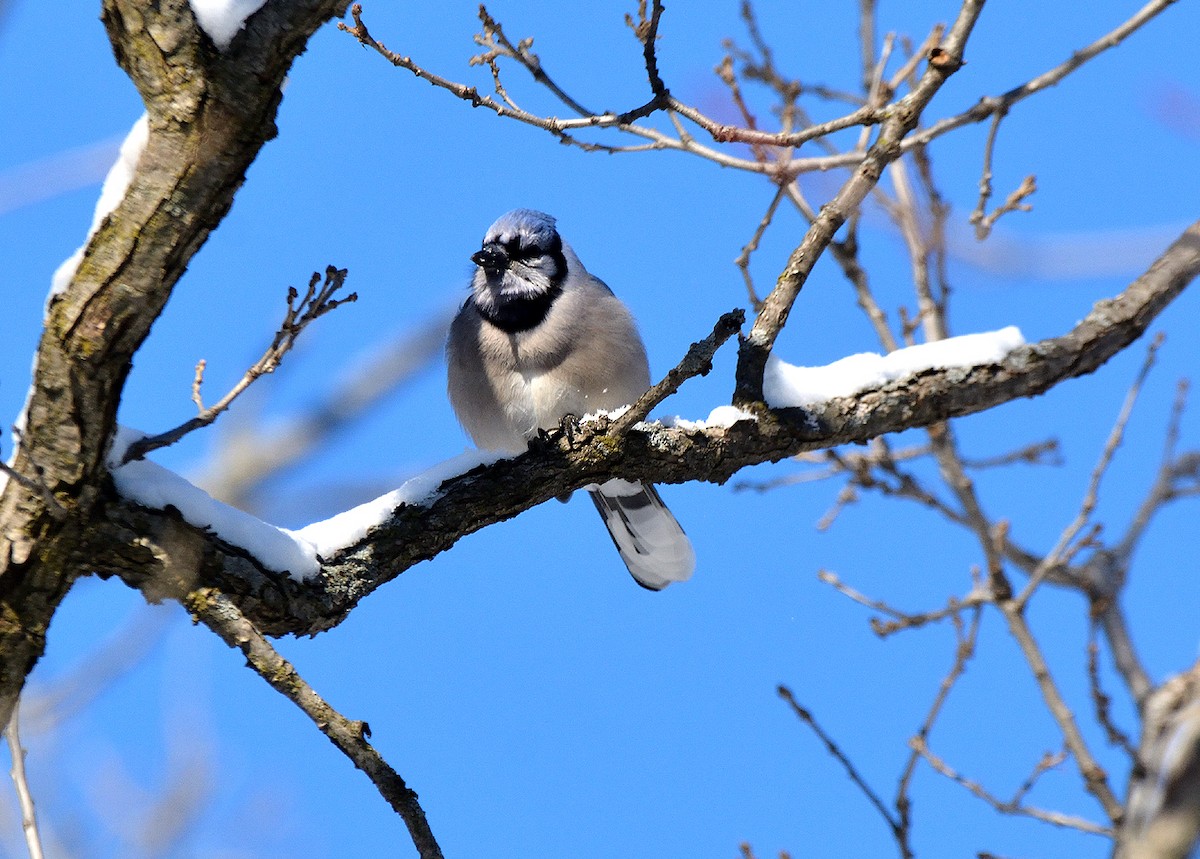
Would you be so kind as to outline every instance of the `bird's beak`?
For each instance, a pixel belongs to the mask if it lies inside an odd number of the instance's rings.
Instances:
[[[478,251],[471,256],[471,260],[486,271],[491,272],[497,272],[505,270],[508,266],[510,259],[508,252],[500,245],[496,243],[487,243]]]

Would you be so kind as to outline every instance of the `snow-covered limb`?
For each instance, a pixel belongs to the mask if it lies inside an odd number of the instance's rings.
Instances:
[[[862,353],[849,356],[824,367],[806,367],[787,364],[774,355],[769,358],[764,376],[763,389],[766,403],[773,408],[807,407],[839,397],[846,397],[929,370],[967,367],[998,362],[1026,341],[1017,327],[1009,326],[998,331],[960,336],[899,349],[886,355]]]
[[[92,222],[81,246],[57,268],[53,275],[45,306],[47,315],[52,303],[70,284],[82,260],[91,239],[103,221],[122,201],[131,182],[139,160],[148,140],[148,117],[144,112],[133,126],[121,145],[116,159],[107,174],[94,210]],[[8,461],[9,466],[15,462],[16,452],[24,429],[29,406],[34,391],[32,382],[21,410],[12,423],[13,451]],[[37,356],[35,353],[30,377],[37,377]],[[4,490],[8,475],[0,475],[0,494]]]
[[[302,582],[319,572],[321,558],[330,557],[366,538],[369,531],[387,522],[401,506],[428,506],[441,495],[442,484],[473,469],[507,458],[501,454],[472,450],[437,465],[405,482],[401,487],[367,503],[296,531],[279,528],[217,501],[175,473],[143,459],[120,466],[125,450],[143,435],[121,427],[108,457],[119,493],[126,498],[150,509],[176,508],[189,524],[212,532],[225,542],[248,551],[266,570],[285,572]],[[777,407],[807,406],[836,397],[846,397],[925,370],[996,363],[1025,341],[1014,326],[997,332],[964,336],[908,348],[886,356],[859,354],[820,368],[793,367],[775,359],[768,367],[768,403]],[[728,428],[740,421],[757,421],[755,415],[733,406],[717,406],[704,421],[675,416],[636,424],[633,429],[672,428],[694,433]],[[585,417],[583,424],[620,420],[627,408]]]
[[[702,431],[710,429],[722,429],[731,427],[736,423],[744,420],[757,421],[757,416],[740,408],[730,405],[724,405],[714,408],[706,419],[698,420],[692,420],[677,416],[663,416],[651,421],[644,421],[634,425],[634,429],[645,431],[656,426],[681,429],[687,431]]]
[[[369,530],[385,523],[402,506],[428,506],[441,496],[441,486],[446,482],[481,466],[489,465],[511,456],[501,453],[471,449],[440,463],[410,478],[398,488],[378,498],[324,520],[309,525],[292,533],[294,537],[312,547],[319,557],[329,556],[364,539]]]
[[[145,436],[142,432],[119,426],[108,456],[108,461],[116,488],[122,496],[140,505],[155,510],[176,509],[187,523],[211,533],[230,545],[246,550],[266,569],[304,579],[316,573],[320,566],[313,545],[297,539],[288,531],[269,524],[247,513],[220,503],[176,473],[148,460],[136,460],[121,467],[121,462],[129,445]]]
[[[805,407],[803,416],[753,407],[758,420],[745,420],[736,412],[719,409],[705,429],[648,423],[627,434],[614,433],[615,421],[604,416],[581,424],[572,434],[553,432],[526,453],[441,482],[425,506],[405,504],[386,514],[391,498],[306,532],[309,543],[322,545],[320,574],[302,582],[275,573],[216,539],[203,541],[196,564],[199,585],[213,585],[225,593],[268,635],[312,634],[336,625],[366,595],[414,565],[450,548],[465,536],[567,492],[616,477],[663,483],[694,481],[723,482],[743,467],[855,442],[983,411],[1014,399],[1038,395],[1066,379],[1090,373],[1143,334],[1155,317],[1200,271],[1200,226],[1199,222],[1182,235],[1151,268],[1116,297],[1100,302],[1073,328],[1061,336],[1014,348],[997,361],[997,351],[972,353],[984,363],[959,367],[961,343],[949,345],[950,355],[918,351],[896,360],[897,379],[850,396],[840,396]],[[164,563],[148,547],[178,519],[133,503],[119,502],[106,506],[105,521],[94,526],[109,535],[89,542],[90,568],[120,576],[135,587],[151,588]],[[1014,333],[984,340],[1003,351],[1012,347]],[[360,532],[362,537],[340,551],[332,547]],[[906,377],[914,366],[936,366]],[[127,544],[130,535],[149,535],[134,544]]]
[[[116,488],[122,497],[151,510],[176,509],[187,523],[211,533],[229,545],[246,550],[265,570],[289,574],[298,581],[308,580],[320,570],[321,557],[331,555],[365,538],[369,530],[389,520],[401,506],[427,506],[438,497],[441,484],[482,465],[489,465],[504,457],[500,454],[471,450],[420,473],[395,490],[362,505],[296,531],[281,528],[221,502],[169,469],[144,459],[121,464],[128,448],[145,434],[120,426],[107,457]]]

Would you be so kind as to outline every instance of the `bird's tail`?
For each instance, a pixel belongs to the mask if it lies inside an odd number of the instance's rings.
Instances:
[[[694,570],[695,556],[690,541],[655,489],[653,485],[614,479],[589,492],[624,562],[639,585],[651,590],[660,591],[672,582],[688,580]]]

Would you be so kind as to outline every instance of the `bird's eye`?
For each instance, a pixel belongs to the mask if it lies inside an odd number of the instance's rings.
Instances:
[[[523,261],[529,261],[540,258],[545,255],[542,248],[536,245],[520,246],[515,240],[511,247],[505,246],[512,258]]]

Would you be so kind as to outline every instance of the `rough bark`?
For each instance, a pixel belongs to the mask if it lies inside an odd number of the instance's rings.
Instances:
[[[82,262],[66,290],[51,303],[37,354],[32,393],[14,469],[50,492],[10,479],[0,500],[0,719],[6,720],[24,679],[44,649],[46,627],[74,578],[91,570],[87,552],[106,483],[104,456],[131,361],[189,261],[228,210],[248,168],[264,144],[274,136],[282,79],[317,27],[346,8],[344,0],[274,0],[253,16],[228,50],[220,53],[196,24],[186,0],[105,0],[102,15],[118,60],[139,89],[148,110],[149,140],[125,199],[92,236]]]
[[[1114,859],[1184,859],[1192,855],[1200,833],[1200,662],[1188,670],[1167,680],[1150,697],[1145,707],[1138,763],[1131,773],[1127,797],[1125,818],[1119,830],[1113,854]]]

